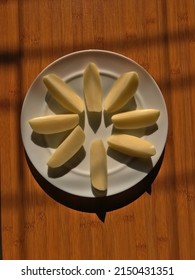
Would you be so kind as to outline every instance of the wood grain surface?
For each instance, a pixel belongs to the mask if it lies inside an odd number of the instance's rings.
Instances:
[[[193,0],[83,0],[23,0],[1,0],[0,5],[0,115],[1,177],[1,225],[2,259],[155,259],[195,259],[195,124],[195,16]],[[162,91],[167,107],[169,118],[169,130],[165,151],[158,166],[152,175],[141,185],[139,190],[130,192],[125,197],[121,195],[108,203],[107,207],[95,211],[92,203],[85,200],[79,201],[70,197],[62,198],[62,194],[45,182],[27,160],[21,139],[20,126],[20,114],[24,98],[29,87],[39,72],[56,59],[71,52],[92,48],[110,50],[122,54],[138,62],[153,76]]]

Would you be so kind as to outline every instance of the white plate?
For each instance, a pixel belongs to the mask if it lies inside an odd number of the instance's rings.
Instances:
[[[146,138],[155,145],[157,154],[148,160],[144,160],[122,156],[118,153],[108,150],[108,190],[106,195],[109,196],[125,191],[139,182],[151,171],[158,161],[163,151],[166,142],[168,127],[168,119],[166,107],[163,97],[159,88],[151,76],[142,67],[132,60],[119,54],[107,51],[97,50],[86,50],[73,53],[60,58],[52,63],[41,72],[34,81],[28,91],[23,104],[21,115],[21,130],[23,143],[27,154],[30,160],[38,172],[48,181],[58,188],[68,193],[84,197],[94,197],[94,193],[91,188],[89,170],[89,150],[90,142],[96,138],[102,138],[107,148],[106,138],[112,133],[113,126],[109,124],[109,118],[102,113],[101,120],[99,115],[97,120],[88,121],[88,116],[86,113],[81,116],[81,124],[84,128],[86,139],[83,150],[78,155],[74,157],[74,161],[70,162],[71,168],[64,166],[55,170],[48,170],[47,163],[49,157],[58,144],[66,137],[63,133],[46,137],[42,135],[34,134],[27,121],[34,117],[64,112],[62,108],[50,97],[45,86],[42,81],[42,77],[47,74],[52,72],[57,74],[72,86],[79,95],[83,98],[82,86],[82,77],[84,69],[89,62],[93,62],[97,64],[101,74],[104,96],[106,95],[114,80],[121,74],[128,71],[136,71],[139,76],[139,86],[134,98],[128,105],[128,109],[143,108],[154,108],[159,109],[161,113],[156,125],[150,129],[132,130],[130,133]]]

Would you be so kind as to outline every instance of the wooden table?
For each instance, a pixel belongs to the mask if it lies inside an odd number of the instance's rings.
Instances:
[[[1,127],[0,131],[1,151],[1,232],[3,259],[195,259],[195,150],[194,146],[195,134],[195,31],[194,0],[161,0],[157,1],[131,0],[64,0],[18,1],[0,1],[0,97]],[[69,196],[62,198],[62,194],[45,183],[27,161],[21,139],[20,124],[20,116],[22,104],[27,91],[33,80],[49,63],[62,56],[75,51],[94,48],[114,51],[133,59],[145,68],[156,80],[163,94],[167,107],[169,119],[169,129],[166,147],[162,161],[151,180],[146,182],[142,189],[126,198],[118,196],[118,201],[110,202],[106,211],[95,211],[89,206],[74,203]]]

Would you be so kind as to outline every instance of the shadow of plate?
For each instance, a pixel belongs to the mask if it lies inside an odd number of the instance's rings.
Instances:
[[[59,189],[50,183],[38,172],[30,161],[26,154],[28,164],[33,176],[42,189],[52,198],[59,203],[63,205],[72,209],[84,212],[92,213],[96,213],[99,218],[104,221],[107,212],[115,210],[125,206],[131,203],[141,196],[143,193],[147,192],[151,195],[152,184],[156,177],[159,171],[163,161],[164,155],[164,150],[157,163],[154,167],[142,180],[132,187],[130,187],[126,190],[117,194],[109,196],[96,196],[88,198],[89,197],[83,197],[71,194],[63,191]]]

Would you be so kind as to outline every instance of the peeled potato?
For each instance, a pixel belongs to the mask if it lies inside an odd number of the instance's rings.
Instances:
[[[113,149],[124,154],[134,157],[138,157],[145,158],[150,157],[156,154],[156,151],[154,145],[147,141],[143,139],[137,137],[124,134],[117,134],[115,135],[111,135],[107,140],[109,146]]]
[[[54,74],[49,74],[43,77],[43,81],[49,91],[56,100],[58,102],[66,109],[70,111],[76,113],[80,114],[79,113],[83,112],[84,108],[84,105],[82,99],[75,93],[71,87],[64,82],[61,78]]]
[[[122,107],[132,98],[136,91],[138,86],[138,74],[135,72],[128,72],[123,74],[115,81],[104,102],[104,107],[105,111],[110,112],[114,112],[118,110]]]
[[[84,72],[83,81],[84,93],[87,109],[88,111],[93,112],[101,112],[102,108],[102,90],[100,77],[98,69],[95,63],[89,63]]]
[[[84,132],[80,126],[77,126],[62,143],[58,147],[52,155],[47,163],[49,167],[54,168],[61,166],[74,156],[79,150],[82,146],[84,142],[85,138],[85,136]]]
[[[103,143],[102,140],[98,139],[97,139],[93,141],[90,148],[90,167],[91,183],[94,188],[101,191],[106,191],[107,187],[107,160],[106,151]]]
[[[50,134],[62,132],[73,128],[77,125],[79,121],[79,117],[78,114],[61,114],[57,115],[53,115],[38,117],[34,118],[29,120],[29,123],[32,129],[36,132],[42,134]]]
[[[160,111],[156,109],[143,109],[141,110],[137,110],[121,113],[113,115],[111,119],[115,127],[119,129],[134,129],[146,127],[150,126],[156,123],[157,120],[160,114]]]

